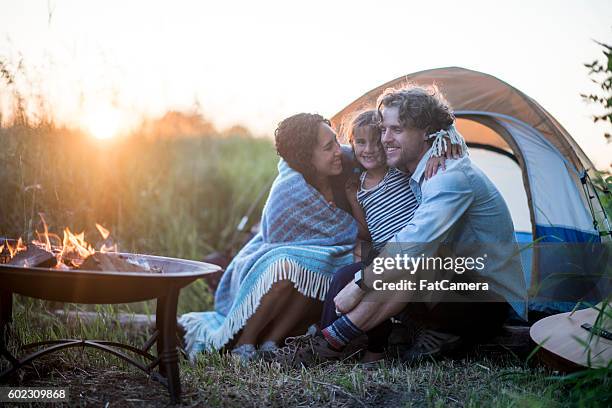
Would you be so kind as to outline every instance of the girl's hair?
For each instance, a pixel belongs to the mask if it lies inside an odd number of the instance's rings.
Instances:
[[[354,134],[357,128],[368,127],[372,131],[377,132],[380,136],[380,130],[379,123],[378,114],[377,110],[368,110],[360,113],[352,120],[348,130],[348,134],[347,137],[350,144],[353,145],[354,139]]]
[[[281,121],[274,133],[275,137],[275,143],[277,154],[283,158],[291,168],[301,173],[309,183],[313,180],[315,171],[312,162],[312,154],[318,142],[318,135],[320,124],[324,123],[331,126],[331,122],[318,114],[299,113]]]
[[[447,129],[453,124],[455,117],[449,104],[443,95],[435,85],[425,87],[413,85],[409,85],[408,87],[398,90],[390,88],[385,90],[379,98],[377,103],[379,121],[382,116],[381,111],[383,107],[397,107],[399,111],[399,116],[400,124],[406,128],[415,128],[424,130],[429,134],[434,133],[443,129]]]

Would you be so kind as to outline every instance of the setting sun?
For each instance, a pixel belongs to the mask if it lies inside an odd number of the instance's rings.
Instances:
[[[583,64],[591,62],[601,52],[595,40],[609,43],[612,3],[608,0],[590,0],[586,2],[518,1],[529,5],[530,12],[512,2],[503,2],[492,11],[487,1],[457,2],[445,0],[442,14],[438,6],[423,2],[383,2],[375,7],[363,0],[347,3],[316,0],[307,7],[296,7],[279,0],[269,0],[266,7],[243,0],[219,2],[184,1],[174,8],[164,1],[130,2],[111,0],[93,2],[25,0],[4,2],[0,19],[0,58],[31,69],[16,76],[23,92],[37,91],[48,103],[48,114],[56,123],[85,130],[95,138],[107,140],[137,127],[143,118],[157,119],[169,111],[201,111],[216,128],[228,128],[239,122],[256,135],[272,135],[280,119],[296,112],[317,112],[329,117],[351,101],[381,83],[413,72],[440,67],[459,66],[489,74],[520,88],[558,118],[600,168],[608,168],[612,147],[602,137],[602,123],[593,123],[594,108],[584,103],[580,95],[596,92]],[[378,58],[363,58],[347,67],[347,56],[359,55],[366,49],[376,49],[377,55],[392,55],[391,61],[381,64]],[[90,119],[86,115],[99,105],[111,107],[120,114],[119,122],[108,121],[102,113]],[[397,15],[410,15],[415,17],[409,26],[373,22]],[[538,30],[499,30],[499,20],[503,14],[505,21],[515,21]],[[355,36],[356,28],[383,29],[389,41],[380,41],[376,35]],[[454,33],[451,47],[446,30],[431,30],[429,16],[435,15],[436,27],[462,27]],[[427,31],[423,41],[410,41],[410,52],[397,53],[403,38],[417,38]],[[26,83],[51,84],[38,90],[26,89]],[[320,29],[312,31],[311,21],[317,21]]]
[[[119,133],[120,115],[116,109],[108,108],[103,108],[94,110],[85,116],[84,125],[85,129],[94,137],[97,139],[109,139],[115,136]]]

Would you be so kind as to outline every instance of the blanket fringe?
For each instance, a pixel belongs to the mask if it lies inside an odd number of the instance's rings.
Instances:
[[[460,152],[461,156],[465,155],[469,150],[463,137],[459,132],[453,123],[448,129],[444,129],[426,136],[429,139],[433,139],[432,146],[432,156],[437,157],[444,157],[448,149],[448,145],[446,139],[448,138],[451,144],[458,145],[460,148]]]
[[[289,280],[299,292],[305,296],[323,301],[331,283],[332,275],[327,275],[309,270],[305,268],[292,259],[284,258],[276,261],[270,265],[257,281],[253,288],[240,304],[236,306],[224,320],[221,328],[213,333],[200,333],[198,321],[202,321],[196,316],[184,315],[178,320],[186,329],[185,339],[190,360],[194,362],[197,352],[222,348],[239,330],[243,328],[247,321],[255,312],[263,297],[271,288],[274,283],[284,280]]]

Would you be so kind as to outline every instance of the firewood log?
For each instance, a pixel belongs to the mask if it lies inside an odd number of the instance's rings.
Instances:
[[[136,265],[129,262],[121,255],[114,253],[103,253],[97,252],[92,255],[88,256],[78,269],[83,270],[101,271],[122,272],[150,272],[140,266]]]
[[[6,263],[9,265],[24,267],[52,267],[56,265],[56,257],[51,253],[34,245],[29,244],[26,250],[18,253]]]

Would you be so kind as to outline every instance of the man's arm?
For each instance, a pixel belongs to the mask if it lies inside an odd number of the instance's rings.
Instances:
[[[410,256],[431,256],[436,253],[441,242],[445,239],[473,201],[473,190],[468,178],[460,169],[453,168],[439,174],[423,183],[421,202],[411,222],[407,225],[387,243],[377,258],[393,257],[397,254],[406,254]],[[355,283],[351,282],[334,300],[339,310],[345,313],[353,308],[365,294]],[[382,275],[375,275],[372,271],[374,265],[370,264],[366,269],[364,276],[366,286],[372,288],[372,276],[378,276],[386,282],[390,282],[402,279],[408,272],[404,270],[385,270]]]
[[[460,169],[453,168],[441,173],[423,183],[421,203],[415,212],[413,219],[386,244],[379,257],[393,257],[397,254],[412,256],[432,256],[437,253],[440,243],[445,240],[450,232],[472,203],[474,195],[472,187],[468,178]],[[403,270],[385,271],[382,277],[386,281],[392,281],[404,277],[407,272]],[[371,265],[365,275],[371,275]]]

